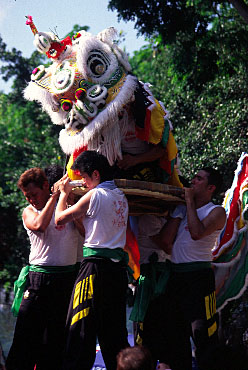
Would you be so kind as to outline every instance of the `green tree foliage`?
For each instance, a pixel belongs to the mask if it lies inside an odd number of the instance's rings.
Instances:
[[[8,285],[14,281],[22,265],[26,262],[29,252],[29,243],[26,237],[26,233],[22,225],[21,216],[22,210],[26,204],[25,200],[16,185],[18,179],[21,173],[28,168],[36,166],[44,167],[52,163],[63,163],[64,157],[60,149],[58,142],[58,136],[59,128],[53,125],[47,115],[35,103],[23,101],[23,89],[29,80],[32,69],[37,65],[41,64],[42,59],[39,54],[35,52],[30,59],[22,57],[21,52],[18,52],[14,49],[10,52],[6,50],[6,46],[0,38],[0,47],[2,51],[0,60],[7,64],[1,67],[1,72],[3,77],[6,81],[11,78],[13,79],[12,93],[7,94],[0,94],[0,166],[1,170],[0,185],[0,230],[1,240],[0,283],[4,283]]]
[[[211,1],[202,1],[205,12],[201,12],[200,7],[191,6],[187,0],[181,1],[148,0],[127,0],[124,2],[121,0],[110,0],[108,7],[112,10],[117,10],[119,19],[130,20],[135,21],[135,26],[140,33],[149,37],[153,35],[161,35],[164,42],[169,43],[174,42],[177,32],[190,32],[200,34],[204,33],[213,16],[211,12],[207,11],[211,6]]]
[[[169,44],[175,41],[178,33],[194,33],[196,38],[200,37],[207,32],[208,26],[214,19],[220,15],[222,9],[230,8],[232,4],[236,12],[248,24],[248,6],[245,1],[241,0],[219,1],[205,0],[182,0],[176,1],[154,0],[127,0],[124,2],[121,0],[109,0],[108,8],[117,11],[118,18],[127,21],[135,21],[135,27],[139,33],[149,37],[161,35],[165,44]]]
[[[11,102],[8,95],[0,94],[0,166],[1,170],[0,185],[0,214],[1,220],[0,224],[1,244],[1,260],[0,271],[1,269],[0,279],[9,279],[14,280],[18,271],[27,259],[29,251],[29,243],[27,240],[25,231],[22,224],[21,217],[22,210],[27,203],[16,185],[20,174],[28,168],[38,166],[43,168],[52,163],[63,163],[64,157],[60,149],[58,142],[58,127],[52,125],[48,117],[35,103],[27,102],[21,106],[18,102]]]
[[[221,169],[224,174],[226,189],[230,186],[238,159],[243,151],[247,151],[247,81],[248,56],[246,51],[248,39],[248,28],[245,22],[240,18],[235,10],[228,6],[219,8],[218,17],[214,17],[206,32],[195,43],[193,49],[188,45],[193,54],[188,55],[185,42],[194,38],[190,32],[177,34],[177,40],[165,45],[161,36],[152,38],[149,45],[136,52],[131,60],[133,71],[141,80],[151,83],[154,95],[162,101],[170,112],[181,160],[181,167],[184,177],[191,177],[195,170],[203,165],[212,165]]]
[[[0,185],[0,229],[1,241],[0,278],[0,284],[5,284],[6,289],[11,286],[22,266],[28,262],[29,248],[29,242],[22,224],[21,214],[23,209],[27,204],[20,190],[17,189],[17,182],[20,174],[29,168],[38,166],[43,168],[53,163],[64,164],[65,157],[60,148],[58,141],[59,132],[61,128],[52,124],[47,114],[35,103],[25,101],[23,97],[23,91],[30,79],[32,69],[41,64],[50,64],[45,56],[35,51],[30,58],[24,58],[21,52],[15,49],[9,50],[0,35],[0,60],[2,64],[0,71],[1,77],[6,81],[13,80],[12,90],[8,95],[0,93],[0,166],[1,170]],[[69,37],[82,29],[87,31],[90,27],[75,25]]]
[[[239,16],[237,12],[229,6],[222,5],[219,9],[218,16],[215,13],[207,16],[204,31],[199,33],[198,28],[194,29],[190,27],[187,29],[175,31],[173,38],[166,39],[163,35],[153,36],[153,48],[156,49],[163,47],[167,49],[166,58],[170,67],[168,71],[174,80],[177,79],[180,85],[186,84],[199,91],[204,84],[214,78],[217,74],[230,75],[239,69],[241,63],[246,69],[247,61],[247,55],[246,51],[247,39],[247,25]],[[201,22],[201,17],[199,14],[199,22]]]
[[[72,38],[73,36],[81,30],[83,30],[87,32],[88,30],[89,32],[89,27],[87,26],[81,26],[77,24],[75,26],[74,24],[72,31],[66,35],[66,37],[69,36]]]
[[[22,94],[25,87],[30,80],[30,76],[33,69],[36,66],[44,63],[44,56],[36,51],[32,55],[30,58],[23,57],[21,51],[19,51],[14,48],[11,51],[7,50],[7,46],[4,42],[0,35],[0,60],[3,65],[0,67],[0,71],[1,77],[4,81],[13,80],[12,91],[9,96],[10,101],[23,102]]]
[[[207,165],[219,168],[224,175],[224,190],[228,189],[231,185],[238,160],[242,152],[248,152],[247,138],[248,134],[248,95],[247,52],[248,30],[247,25],[234,9],[227,4],[223,3],[217,7],[213,17],[210,17],[211,21],[200,37],[191,32],[178,31],[175,40],[171,39],[167,42],[161,35],[152,38],[150,44],[135,53],[131,61],[134,73],[142,80],[151,83],[154,95],[164,102],[171,115],[171,120],[174,126],[174,133],[179,150],[182,174],[189,179],[197,169]],[[221,330],[223,342],[233,349],[237,357],[234,362],[238,369],[243,367],[238,362],[247,363],[247,318],[244,314],[247,310],[247,291],[239,300],[230,302],[221,315]],[[246,360],[241,361],[246,352]],[[198,5],[203,2],[193,1]],[[206,6],[211,2],[205,1]],[[203,6],[201,12],[206,11]]]

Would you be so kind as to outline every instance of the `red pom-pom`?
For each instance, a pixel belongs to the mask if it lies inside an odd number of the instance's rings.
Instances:
[[[87,146],[85,146],[81,147],[81,148],[74,151],[73,154],[73,161],[75,161],[75,160],[79,155],[81,153],[87,150]],[[80,176],[80,171],[78,170],[74,170],[74,173],[78,176]]]
[[[75,94],[75,98],[79,100],[83,100],[85,98],[87,94],[86,89],[82,88],[80,88],[76,90]]]
[[[37,74],[37,73],[39,70],[40,69],[36,67],[32,72],[33,75]]]
[[[63,102],[62,100],[61,106],[62,110],[67,112],[71,110],[72,106],[72,102],[69,100],[64,100]]]

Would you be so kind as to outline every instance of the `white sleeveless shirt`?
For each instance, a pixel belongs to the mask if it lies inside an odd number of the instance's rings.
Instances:
[[[128,205],[127,200],[123,192],[117,188],[113,189],[101,188],[96,187],[91,197],[89,207],[83,222],[85,229],[85,239],[84,246],[91,248],[107,248],[111,249],[120,248],[124,248],[126,241],[126,232],[128,213]]]
[[[219,235],[222,230],[217,230],[211,234],[204,237],[198,240],[192,240],[188,227],[187,220],[186,206],[178,206],[172,214],[171,217],[175,218],[180,217],[182,218],[175,241],[173,245],[171,259],[172,263],[182,263],[204,261],[212,261],[212,253],[211,251],[214,246]],[[197,214],[200,220],[203,220],[214,208],[222,206],[215,205],[210,201],[209,203],[197,209]]]
[[[61,226],[56,226],[54,217],[55,209],[50,223],[44,232],[40,232],[32,231],[26,227],[24,220],[23,221],[24,228],[25,228],[30,239],[31,249],[29,257],[29,263],[34,265],[47,266],[63,266],[74,265],[77,261],[77,256],[79,239],[78,232],[73,223],[71,222]],[[35,212],[39,213],[42,212],[37,210],[31,206]]]

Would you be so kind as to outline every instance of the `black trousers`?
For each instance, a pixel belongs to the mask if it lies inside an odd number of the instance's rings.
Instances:
[[[173,370],[192,370],[192,352],[190,338],[191,336],[193,340],[196,348],[196,357],[199,369],[204,370],[214,370],[218,369],[216,359],[218,352],[218,341],[214,275],[212,269],[199,270],[201,271],[172,273],[167,285],[165,294],[152,301],[150,305],[144,321],[143,330],[143,344],[147,346],[151,351],[154,359],[169,364]]]
[[[7,358],[6,365],[7,370],[33,370],[36,364],[36,370],[61,370],[62,362],[62,357],[64,352],[66,319],[71,295],[76,276],[74,272],[49,274],[36,272],[29,272],[27,283],[17,319],[12,346],[11,347]]]
[[[127,275],[126,268],[119,263],[113,262],[109,259],[97,258],[86,258],[82,261],[78,277],[76,280],[70,304],[67,320],[67,342],[65,358],[63,370],[90,370],[94,363],[96,352],[96,338],[98,338],[105,364],[108,370],[116,370],[116,356],[121,349],[129,346],[127,338],[126,319],[126,305]]]

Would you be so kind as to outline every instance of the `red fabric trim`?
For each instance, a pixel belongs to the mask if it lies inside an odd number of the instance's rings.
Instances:
[[[131,229],[129,222],[127,226],[126,237],[126,244],[124,250],[128,253],[129,257],[129,265],[131,269],[139,275],[140,267],[139,262],[140,258],[140,254],[137,241],[135,236],[132,230]]]
[[[166,171],[167,174],[171,175],[172,173],[171,165],[171,161],[168,161],[167,156],[166,154],[165,156],[160,159],[159,163],[161,168]]]
[[[146,109],[146,115],[144,124],[144,128],[138,128],[140,127],[136,126],[136,134],[137,138],[141,139],[141,140],[149,142],[149,138],[151,123],[151,111],[148,109]]]
[[[61,42],[64,46],[69,45],[71,46],[72,45],[72,41],[70,37],[71,36],[67,36],[66,38],[61,41]]]
[[[232,201],[230,207],[230,211],[228,217],[224,235],[223,236],[218,247],[212,254],[215,256],[219,253],[220,248],[227,243],[228,243],[233,236],[234,230],[234,224],[238,216],[240,216],[240,202],[239,198],[240,194],[240,189],[243,182],[247,176],[248,172],[248,160],[247,156],[243,159],[242,168],[238,176],[237,186],[236,187],[233,193],[233,196]]]
[[[85,146],[81,148],[74,151],[73,154],[73,160],[74,162],[79,155],[80,154],[85,151],[87,150],[87,146]],[[80,172],[77,170],[73,170],[74,173],[78,176],[80,176]]]
[[[47,53],[45,54],[49,57],[47,58],[57,59],[65,49],[67,45],[72,45],[72,42],[69,36],[67,37],[61,41],[60,42],[56,41],[52,42],[50,47]],[[50,50],[53,49],[57,51],[57,53],[54,57],[50,55]]]

